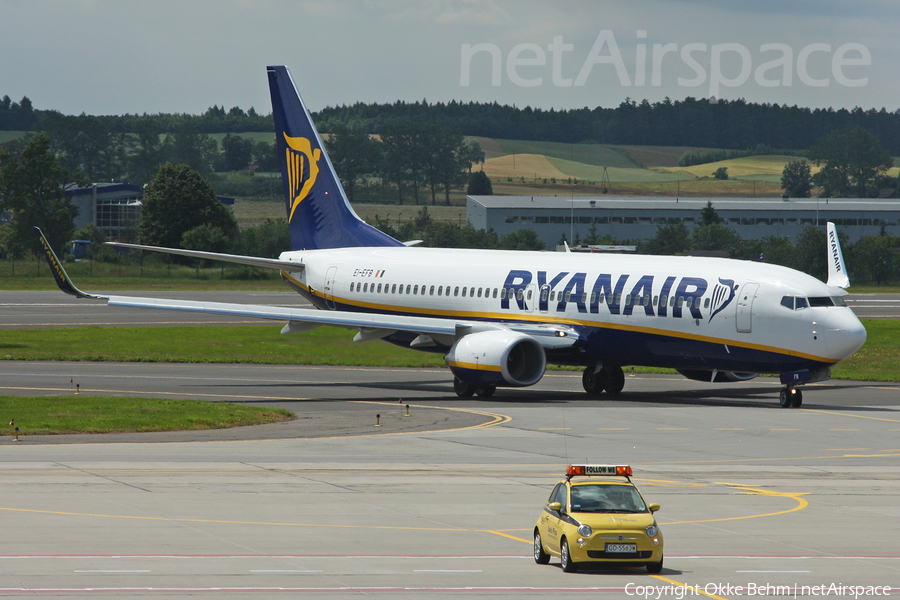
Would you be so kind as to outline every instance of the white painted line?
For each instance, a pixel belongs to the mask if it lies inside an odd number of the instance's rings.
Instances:
[[[152,570],[75,570],[74,573],[150,573]]]

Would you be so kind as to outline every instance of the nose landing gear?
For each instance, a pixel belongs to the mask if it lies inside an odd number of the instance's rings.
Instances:
[[[802,391],[795,387],[787,386],[781,389],[779,400],[780,400],[780,405],[784,408],[794,407],[795,408],[799,408],[802,403]]]

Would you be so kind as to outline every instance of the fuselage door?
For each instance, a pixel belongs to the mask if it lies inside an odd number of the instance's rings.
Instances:
[[[736,308],[736,331],[742,333],[748,333],[752,332],[752,312],[753,302],[759,287],[759,283],[748,282],[743,285],[740,291]]]
[[[337,266],[333,266],[328,269],[325,279],[324,290],[327,308],[334,310],[336,307],[334,300],[334,289]]]

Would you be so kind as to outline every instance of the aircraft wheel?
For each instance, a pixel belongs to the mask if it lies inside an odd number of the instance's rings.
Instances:
[[[604,367],[603,371],[607,371],[607,381],[604,387],[607,393],[614,395],[618,394],[623,390],[625,382],[625,377],[623,369],[620,367]]]
[[[472,397],[476,391],[476,386],[470,383],[464,381],[457,377],[454,377],[453,386],[454,384],[454,390],[459,397],[464,398]]]
[[[608,381],[608,372],[605,368],[597,371],[595,365],[590,365],[583,371],[582,381],[584,390],[590,394],[600,394],[604,389]]]
[[[793,394],[791,406],[795,408],[801,407],[802,403],[802,393],[800,389],[794,389]]]
[[[793,400],[791,396],[791,392],[790,388],[784,387],[780,392],[779,398],[780,404],[783,408],[787,408],[791,407]]]
[[[489,386],[484,386],[476,388],[475,392],[479,397],[486,398],[492,396],[496,390],[496,386],[488,385]]]

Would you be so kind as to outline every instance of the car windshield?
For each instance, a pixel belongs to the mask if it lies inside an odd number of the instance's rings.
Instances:
[[[571,491],[571,512],[616,513],[628,513],[647,512],[647,509],[640,495],[634,487],[623,485],[584,484],[572,486]]]

